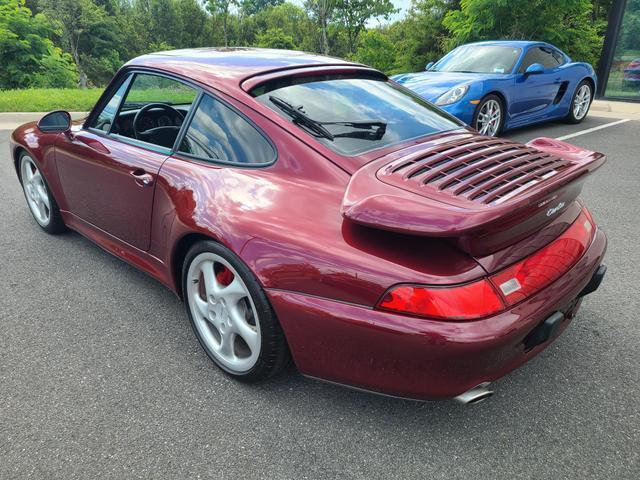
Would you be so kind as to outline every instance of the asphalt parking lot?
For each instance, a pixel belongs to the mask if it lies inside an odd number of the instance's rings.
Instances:
[[[586,299],[577,318],[565,334],[534,360],[496,383],[494,398],[469,408],[449,402],[411,402],[362,393],[303,378],[293,369],[269,383],[251,387],[233,382],[216,369],[201,350],[189,326],[181,304],[166,288],[72,232],[55,238],[39,230],[28,211],[8,156],[8,131],[0,133],[0,479],[29,478],[237,478],[248,479],[467,478],[640,479],[640,331],[638,285],[640,266],[640,122],[630,121],[567,140],[578,145],[607,153],[610,161],[588,181],[583,197],[609,238],[608,275],[600,290]],[[513,132],[506,136],[525,142],[537,136],[559,137],[615,121],[610,118],[589,117],[582,125],[552,124]]]

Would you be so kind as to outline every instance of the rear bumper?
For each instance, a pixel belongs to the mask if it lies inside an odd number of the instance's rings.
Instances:
[[[494,381],[527,361],[543,349],[568,326],[581,302],[579,296],[591,282],[602,261],[606,247],[606,237],[599,229],[589,249],[573,268],[547,288],[508,311],[486,319],[469,322],[446,322],[409,317],[292,292],[269,290],[268,295],[283,327],[296,364],[303,374],[380,393],[418,399],[437,399],[454,397],[481,383]],[[533,346],[525,344],[525,339],[555,312],[562,312],[562,318],[547,339]]]

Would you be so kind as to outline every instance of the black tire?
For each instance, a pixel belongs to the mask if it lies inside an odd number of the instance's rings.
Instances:
[[[500,118],[498,124],[497,129],[493,132],[489,134],[487,133],[483,133],[485,134],[496,137],[501,135],[504,126],[505,116],[505,107],[501,98],[493,94],[489,94],[483,98],[477,106],[475,110],[471,126],[475,129],[480,132],[483,126],[479,124],[479,118],[482,112],[489,104],[496,105],[499,109]]]
[[[572,97],[567,116],[565,119],[566,122],[570,124],[577,124],[582,122],[586,117],[590,108],[593,98],[594,94],[592,84],[587,80],[582,80],[578,85],[574,91]],[[580,116],[576,116],[576,113],[574,109],[578,95],[581,90],[584,86],[588,87],[589,93],[589,97],[588,104],[584,113]]]
[[[67,228],[64,223],[57,203],[51,192],[49,186],[32,156],[23,151],[20,154],[18,160],[18,173],[20,181],[30,213],[38,225],[46,232],[50,234],[59,234],[65,232]],[[23,164],[28,161],[32,163],[40,174],[42,181],[42,185],[48,199],[49,204],[48,213],[49,211],[48,220],[44,222],[36,216],[31,206],[31,202],[23,176]]]
[[[222,370],[235,379],[245,382],[251,383],[263,380],[278,374],[287,366],[290,360],[290,354],[286,340],[279,322],[263,290],[248,267],[243,263],[241,259],[230,250],[222,245],[213,241],[200,241],[190,248],[184,260],[182,271],[182,289],[186,311],[192,327],[202,347],[213,362]],[[203,254],[213,254],[225,259],[240,277],[249,294],[257,315],[256,323],[259,322],[258,335],[260,339],[260,350],[254,365],[247,371],[238,372],[224,365],[218,358],[196,325],[189,296],[190,291],[188,287],[190,268],[195,259],[202,258]],[[207,303],[209,294],[207,292],[205,296]]]

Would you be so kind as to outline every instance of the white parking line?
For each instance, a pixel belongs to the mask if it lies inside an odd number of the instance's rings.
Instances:
[[[588,129],[580,131],[570,134],[558,137],[555,138],[558,140],[566,140],[575,137],[590,133],[606,128],[621,124],[630,121],[630,119],[623,119],[609,123]]]

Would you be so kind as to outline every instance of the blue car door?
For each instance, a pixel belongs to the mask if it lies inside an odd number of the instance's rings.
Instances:
[[[534,46],[529,48],[515,74],[514,95],[509,110],[511,118],[517,123],[544,119],[550,112],[562,83],[562,79],[559,69],[561,63],[559,55],[554,55],[552,49],[544,46]],[[541,73],[527,74],[525,70],[534,64],[540,64],[545,68]]]

